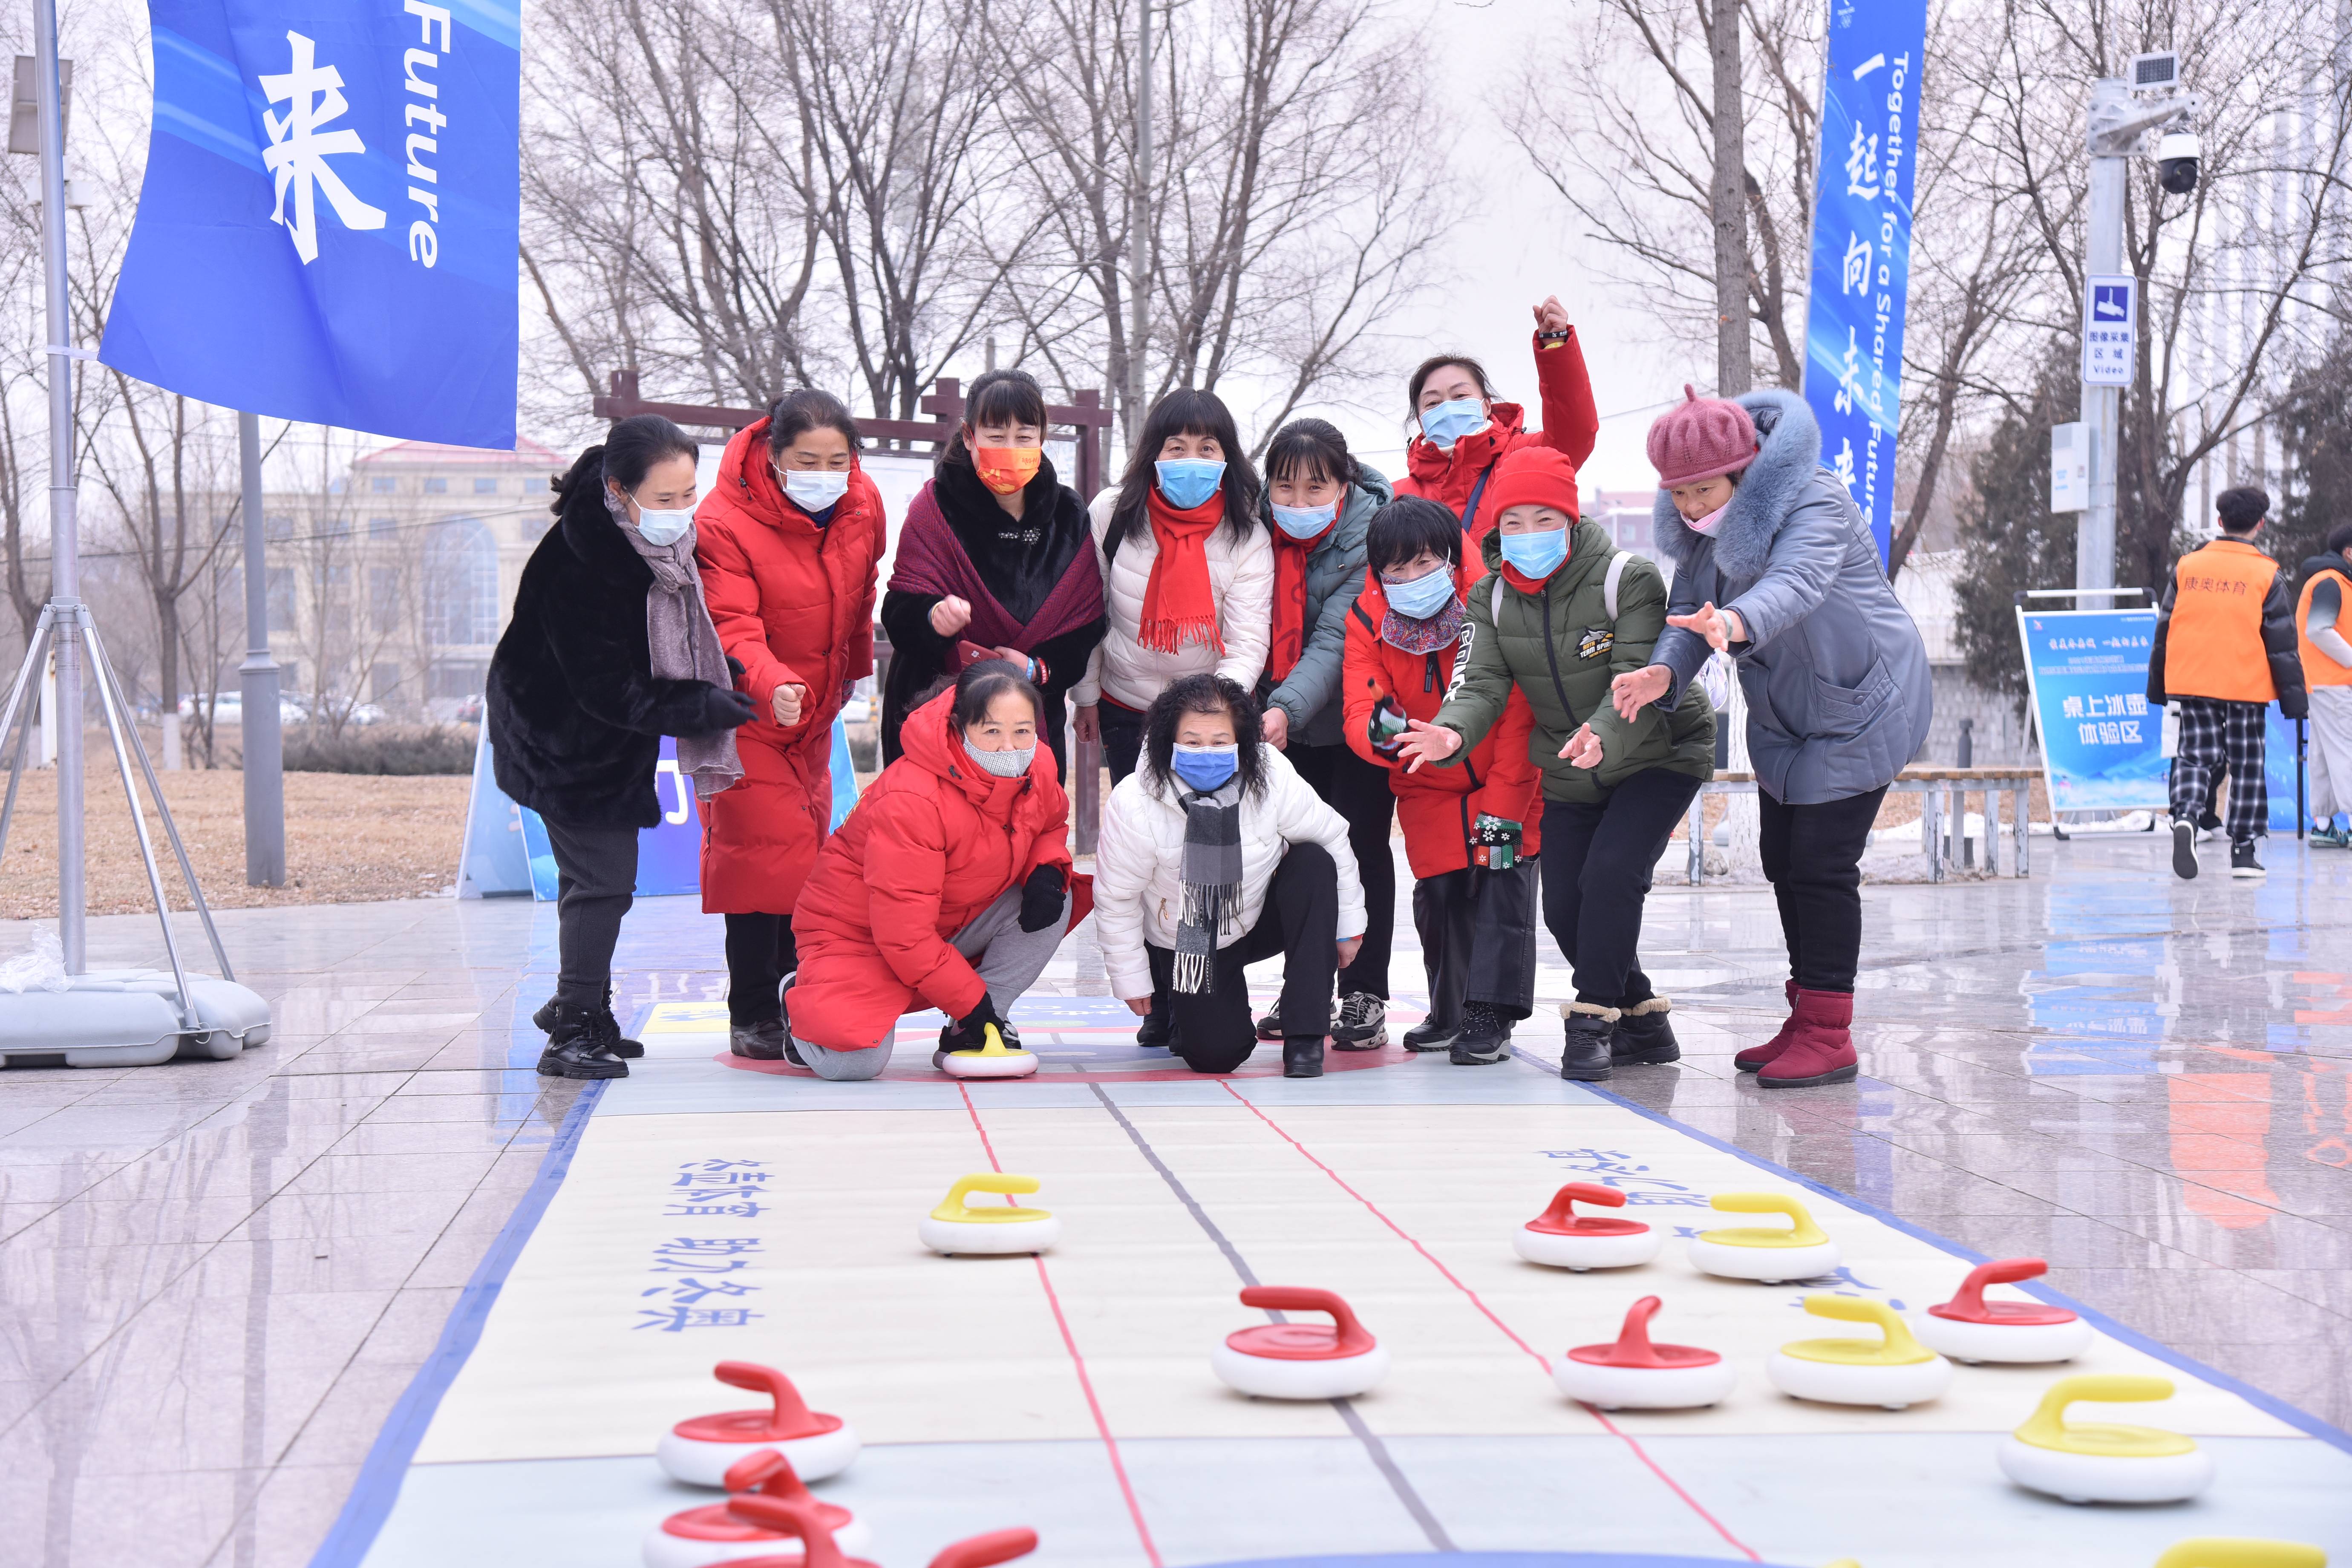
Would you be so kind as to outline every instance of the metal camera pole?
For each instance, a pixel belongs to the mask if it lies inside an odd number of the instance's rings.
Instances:
[[[2130,103],[2129,87],[2121,78],[2105,78],[2095,82],[2088,117],[2089,168],[2085,240],[2087,274],[2114,274],[2122,271],[2127,141],[2120,144],[2105,129],[2124,118]],[[2082,418],[2093,434],[2088,506],[2078,526],[2074,586],[2082,591],[2113,588],[2121,387],[2086,383],[2082,387]]]
[[[53,584],[50,604],[57,613],[56,652],[58,830],[59,866],[58,932],[64,965],[68,974],[86,972],[83,722],[77,516],[73,441],[73,361],[67,267],[67,221],[58,20],[54,0],[36,0],[37,52],[35,68],[38,113],[49,426],[49,486]]]
[[[239,668],[247,873],[248,886],[283,887],[286,872],[279,670],[269,647],[268,574],[258,416],[253,413],[238,414],[241,468],[244,571],[248,651]]]

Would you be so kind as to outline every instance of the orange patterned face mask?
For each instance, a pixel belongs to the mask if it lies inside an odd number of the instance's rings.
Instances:
[[[982,484],[994,494],[1006,497],[1023,489],[1038,472],[1043,456],[1041,447],[975,447],[970,448],[974,468]]]

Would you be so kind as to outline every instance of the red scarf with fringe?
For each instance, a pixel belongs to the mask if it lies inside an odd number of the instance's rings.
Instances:
[[[1180,510],[1168,502],[1154,484],[1147,493],[1147,509],[1156,552],[1144,593],[1137,640],[1142,647],[1162,654],[1174,654],[1187,642],[1205,642],[1222,655],[1224,649],[1205,551],[1206,540],[1225,516],[1222,489],[1197,507]]]
[[[1271,640],[1265,673],[1276,683],[1285,680],[1303,657],[1307,589],[1307,565],[1313,551],[1337,528],[1340,510],[1335,507],[1333,519],[1321,531],[1308,539],[1297,539],[1276,525],[1273,530],[1276,563]]]

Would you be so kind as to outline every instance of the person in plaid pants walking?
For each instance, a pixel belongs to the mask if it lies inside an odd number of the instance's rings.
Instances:
[[[2207,813],[2221,772],[2230,777],[2227,826],[2233,878],[2262,878],[2253,840],[2266,832],[2265,725],[2267,705],[2276,700],[2285,718],[2299,719],[2306,713],[2306,695],[2286,574],[2252,542],[2266,519],[2270,498],[2257,487],[2224,490],[2215,502],[2221,536],[2179,559],[2161,604],[2149,666],[2148,701],[2175,708],[2179,724],[2170,793],[2174,869],[2184,879],[2197,876],[2196,822]]]

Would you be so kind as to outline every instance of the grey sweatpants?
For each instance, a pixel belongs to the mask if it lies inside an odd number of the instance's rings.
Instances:
[[[952,938],[950,945],[971,963],[986,986],[990,1000],[999,1017],[1009,1019],[1013,1003],[1034,984],[1055,952],[1066,926],[1070,904],[1066,895],[1062,918],[1036,932],[1022,931],[1018,922],[1024,890],[1017,886],[1000,896]],[[835,1051],[793,1037],[796,1049],[819,1078],[836,1081],[866,1080],[878,1077],[890,1061],[893,1041],[887,1037],[871,1049]]]
[[[2315,686],[2309,689],[2308,740],[2308,766],[2311,816],[2315,822],[2328,820],[2336,813],[2352,813],[2352,685]]]

